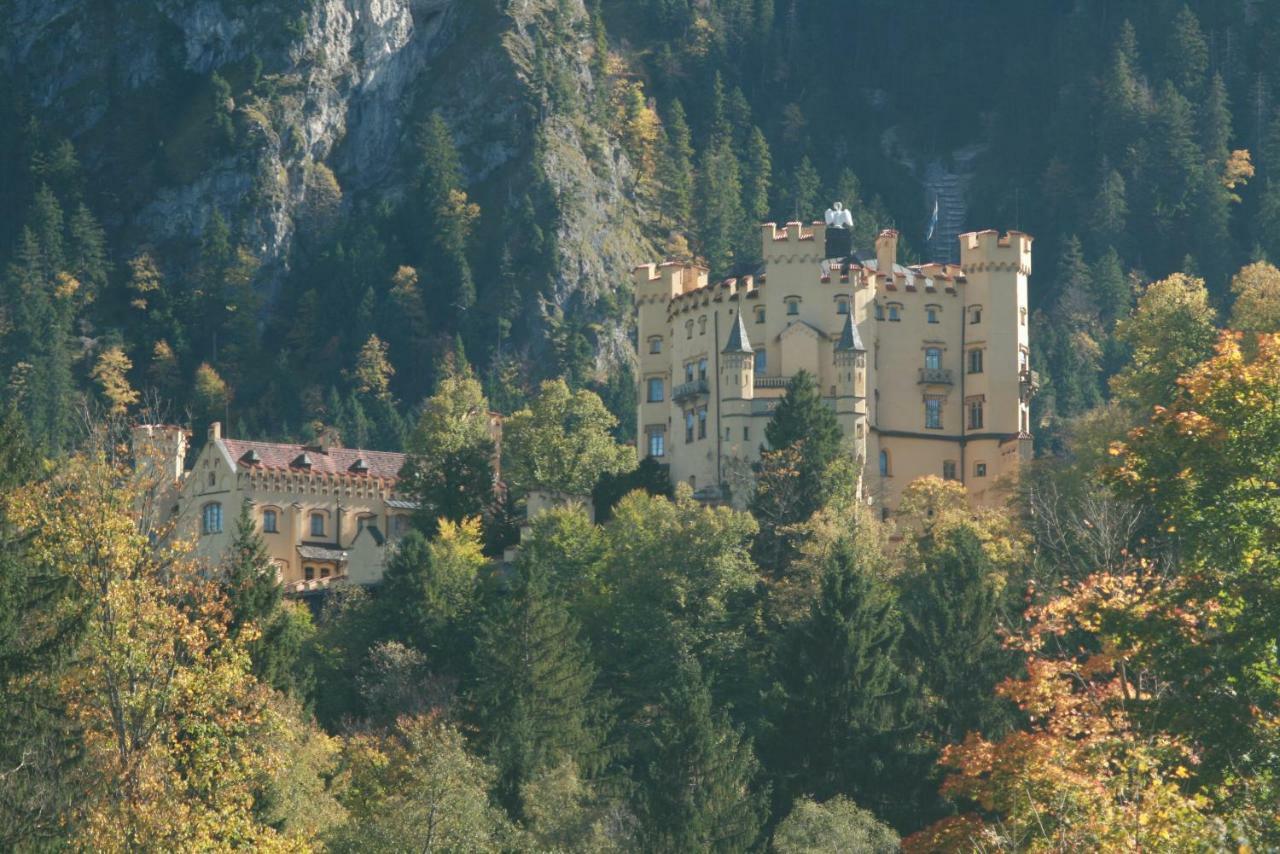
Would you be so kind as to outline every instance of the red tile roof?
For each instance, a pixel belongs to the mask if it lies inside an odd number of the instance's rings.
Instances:
[[[397,480],[406,460],[406,455],[402,453],[331,447],[322,452],[311,446],[228,439],[214,440],[221,444],[238,468],[315,473],[333,475],[363,476],[391,480]],[[310,468],[295,464],[304,453],[311,460]],[[244,458],[251,452],[256,452],[258,458],[256,462]],[[363,460],[364,470],[357,464]]]

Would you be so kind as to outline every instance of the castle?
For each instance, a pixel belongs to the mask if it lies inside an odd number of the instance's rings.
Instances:
[[[751,467],[759,458],[765,427],[793,376],[802,369],[812,374],[862,466],[863,497],[889,513],[910,481],[931,474],[965,483],[974,504],[996,504],[1030,448],[1029,402],[1038,382],[1029,365],[1027,279],[1031,271],[1031,236],[1018,232],[979,231],[960,235],[960,264],[898,265],[896,258],[898,233],[887,229],[877,236],[874,260],[857,258],[837,206],[833,223],[762,225],[764,274],[711,283],[704,268],[678,261],[636,267],[634,283],[639,359],[638,452],[668,466],[672,482],[687,482],[703,500],[743,502],[750,496]]]
[[[184,467],[188,435],[184,428],[168,425],[141,425],[134,428],[133,447],[138,464],[159,469],[161,483],[170,484],[164,503],[179,536],[194,536],[197,555],[213,565],[221,561],[234,538],[237,516],[246,503],[286,593],[303,596],[336,583],[370,584],[381,580],[389,546],[408,530],[415,503],[398,490],[405,454],[344,448],[330,437],[308,444],[287,444],[223,438],[221,424],[212,423],[207,441],[188,470]]]

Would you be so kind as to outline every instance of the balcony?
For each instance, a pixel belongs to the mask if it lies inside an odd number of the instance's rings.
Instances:
[[[787,388],[790,382],[790,378],[777,376],[773,377],[765,377],[755,376],[753,382],[753,387],[758,389],[779,388]]]
[[[953,385],[953,373],[951,369],[939,368],[920,368],[918,384],[935,385]]]
[[[709,393],[709,387],[707,379],[699,379],[684,383],[675,387],[672,394],[672,400],[678,403],[691,398]]]
[[[1029,369],[1025,369],[1019,372],[1020,396],[1023,401],[1027,401],[1038,392],[1040,385],[1040,376],[1038,372]]]

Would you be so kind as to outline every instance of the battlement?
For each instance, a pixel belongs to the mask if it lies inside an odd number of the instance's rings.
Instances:
[[[1028,276],[1031,272],[1031,254],[1032,236],[1019,231],[1012,230],[1003,235],[994,229],[961,234],[959,238],[961,246],[961,267],[966,272],[991,271],[1016,271]]]
[[[756,296],[760,288],[765,282],[765,276],[756,277],[748,275],[739,278],[728,278],[718,282],[704,285],[672,297],[669,304],[669,313],[672,314],[706,304],[711,301],[719,302],[726,299],[749,298]]]
[[[826,229],[825,224],[819,221],[812,222],[807,231],[801,222],[795,221],[786,223],[780,229],[776,223],[768,222],[761,225],[763,239],[767,249],[769,243],[796,242],[807,242],[817,240],[821,241]]]
[[[667,261],[660,264],[641,264],[633,270],[635,289],[635,300],[637,305],[646,302],[655,301],[664,303],[684,294],[706,287],[708,278],[708,269],[695,264],[678,261]]]

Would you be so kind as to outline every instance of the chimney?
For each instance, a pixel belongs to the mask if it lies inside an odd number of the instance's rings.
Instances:
[[[210,441],[219,440],[222,438],[222,424],[218,421],[214,421],[209,425],[208,432],[208,438]]]
[[[876,238],[877,273],[889,276],[889,281],[893,281],[894,267],[896,260],[896,249],[898,233],[895,229],[883,229]]]

